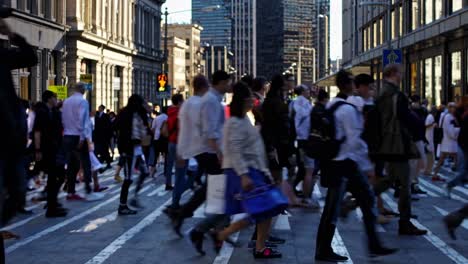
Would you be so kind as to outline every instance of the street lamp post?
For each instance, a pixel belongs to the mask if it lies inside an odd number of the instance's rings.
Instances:
[[[310,51],[314,52],[312,53],[313,57],[313,61],[312,65],[313,67],[313,71],[312,80],[314,84],[316,80],[316,49],[314,48],[308,48],[301,46],[300,48],[299,46],[298,57],[298,61],[297,68],[298,66],[297,75],[298,85],[300,85],[302,81],[301,79],[302,77],[302,50]]]

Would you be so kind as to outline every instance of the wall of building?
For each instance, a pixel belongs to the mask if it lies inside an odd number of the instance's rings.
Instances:
[[[257,12],[256,8],[257,4],[257,0],[231,0],[231,14],[233,26],[233,30],[232,37],[233,37],[232,48],[234,55],[234,67],[237,71],[236,76],[238,78],[245,74],[257,75]]]
[[[66,53],[65,46],[65,0],[55,1],[47,1],[43,2],[35,1],[26,2],[25,0],[9,0],[3,2],[4,5],[14,9],[13,16],[6,20],[13,32],[21,34],[35,48],[38,58],[38,65],[32,68],[16,70],[12,72],[13,78],[18,95],[25,100],[36,101],[41,100],[41,93],[47,89],[49,85],[61,85],[66,82],[65,65],[65,58]],[[5,40],[0,40],[0,45],[7,46],[10,44]]]

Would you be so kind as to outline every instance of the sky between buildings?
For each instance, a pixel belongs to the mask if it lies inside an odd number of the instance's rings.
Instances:
[[[342,0],[330,0],[331,6],[330,19],[331,23],[330,30],[330,55],[332,60],[342,57],[342,12],[341,5],[342,7]],[[187,12],[178,13],[169,15],[168,20],[169,23],[190,23],[191,17],[191,0],[167,0],[163,7],[167,7],[169,13],[174,12],[180,11],[187,10]]]

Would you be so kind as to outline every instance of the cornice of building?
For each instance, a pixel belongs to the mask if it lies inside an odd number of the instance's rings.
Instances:
[[[13,9],[11,18],[19,18],[25,21],[31,22],[37,24],[45,26],[62,31],[66,31],[68,28],[66,25],[58,23],[43,17],[38,16],[15,9]]]

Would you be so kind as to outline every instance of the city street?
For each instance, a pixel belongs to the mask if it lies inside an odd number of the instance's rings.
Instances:
[[[6,263],[36,264],[49,263],[59,264],[92,263],[123,263],[127,264],[158,263],[255,263],[247,244],[254,229],[245,230],[234,236],[242,245],[240,248],[224,247],[219,256],[215,256],[210,238],[205,239],[206,256],[198,256],[186,239],[179,239],[172,231],[169,220],[161,211],[171,202],[171,193],[164,191],[163,178],[161,174],[156,180],[148,179],[141,192],[141,201],[146,208],[134,216],[118,217],[117,212],[120,185],[114,182],[112,170],[101,175],[101,184],[110,187],[105,193],[105,199],[97,202],[68,202],[63,199],[64,193],[60,197],[64,206],[71,210],[66,218],[46,219],[44,215],[43,203],[29,205],[34,212],[32,216],[19,216],[3,229],[19,235],[20,239],[6,241]],[[414,212],[419,218],[412,222],[420,228],[426,228],[430,230],[428,235],[421,237],[402,237],[397,234],[398,219],[394,219],[390,224],[377,227],[382,239],[386,245],[400,248],[400,252],[386,258],[371,260],[367,257],[364,231],[359,211],[351,213],[346,221],[340,221],[333,243],[336,252],[350,256],[351,260],[346,263],[427,263],[468,263],[468,221],[464,222],[457,232],[458,240],[454,241],[449,238],[441,220],[442,216],[468,202],[468,187],[458,187],[454,190],[451,201],[446,198],[442,183],[432,183],[428,177],[421,177],[420,182],[422,189],[428,192],[428,196],[413,203]],[[273,235],[287,239],[287,243],[278,248],[284,254],[282,259],[265,261],[268,263],[314,263],[315,241],[319,218],[319,213],[300,209],[291,209],[288,214],[279,216],[274,225]],[[204,216],[202,208],[195,212],[194,218],[187,220],[183,228],[185,232]],[[383,196],[387,207],[397,211],[397,202],[393,197],[393,193],[389,192]],[[326,190],[316,188],[314,196],[324,194]],[[444,177],[452,177],[451,173],[445,170]],[[184,197],[188,198],[191,192],[186,192]],[[36,194],[30,193],[28,200]]]

